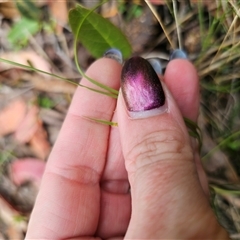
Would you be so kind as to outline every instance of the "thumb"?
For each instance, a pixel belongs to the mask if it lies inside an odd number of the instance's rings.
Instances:
[[[181,114],[173,98],[165,85],[159,81],[159,78],[148,61],[139,57],[133,57],[126,62],[122,71],[122,85],[117,107],[118,121],[121,141],[125,163],[131,187],[132,205],[132,216],[126,236],[127,239],[145,239],[178,238],[197,239],[201,238],[205,239],[212,235],[214,240],[218,236],[220,227],[217,222],[200,185],[194,161],[194,154],[190,144],[190,140]],[[211,223],[211,229],[205,230]]]

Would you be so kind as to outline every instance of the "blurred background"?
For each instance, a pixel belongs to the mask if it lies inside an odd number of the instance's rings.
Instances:
[[[0,239],[24,239],[30,214],[38,191],[41,179],[49,153],[57,137],[77,85],[58,79],[56,75],[78,83],[81,77],[74,62],[74,38],[68,20],[68,11],[79,4],[91,9],[101,2],[97,0],[24,0],[20,1],[0,0],[0,58],[11,61],[7,63],[0,60]],[[234,0],[219,0],[215,1],[201,0],[153,0],[149,1],[133,0],[108,0],[95,11],[116,25],[127,37],[132,47],[132,55],[140,55],[144,57],[160,57],[164,68],[168,62],[169,56],[173,49],[180,48],[185,51],[198,70],[201,89],[201,104],[198,124],[202,132],[202,144],[201,155],[203,165],[208,176],[211,193],[211,204],[220,222],[229,232],[232,239],[240,239],[240,186],[239,182],[240,170],[240,46],[240,1]],[[80,42],[77,49],[77,56],[79,64],[84,71],[95,59],[92,55]],[[33,71],[32,67],[52,74],[48,75]],[[30,66],[29,69],[23,69],[12,62]]]

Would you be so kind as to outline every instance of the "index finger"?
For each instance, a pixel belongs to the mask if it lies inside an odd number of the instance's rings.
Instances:
[[[48,162],[41,186],[30,221],[26,239],[63,239],[92,236],[96,231],[98,222],[100,207],[100,192],[99,181],[104,167],[107,150],[107,146],[109,133],[109,126],[90,121],[83,117],[89,117],[98,119],[111,120],[116,103],[116,99],[79,87],[76,91],[69,110],[58,138],[50,156]],[[115,89],[119,88],[121,65],[110,59],[105,58],[97,61],[88,69],[86,75],[94,79]],[[90,87],[97,88],[87,80],[83,79],[81,84]]]

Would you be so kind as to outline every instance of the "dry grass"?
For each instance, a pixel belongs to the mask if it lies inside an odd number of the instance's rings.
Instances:
[[[198,70],[201,88],[201,109],[198,123],[203,133],[202,161],[208,176],[212,194],[212,205],[221,223],[227,228],[233,239],[240,239],[240,186],[239,182],[240,170],[240,117],[239,113],[240,107],[240,74],[239,70],[240,62],[240,2],[232,0],[200,1],[166,1],[165,5],[151,5],[148,0],[137,6],[143,12],[139,16],[132,14],[130,19],[126,9],[130,9],[131,3],[127,3],[128,8],[124,8],[124,3],[113,1],[102,8],[102,14],[110,13],[111,19],[125,29],[126,33],[131,36],[130,40],[133,45],[134,54],[157,56],[167,59],[171,50],[175,48],[182,48],[186,51]],[[40,118],[48,135],[49,142],[52,147],[67,109],[74,89],[61,83],[57,87],[55,78],[50,91],[38,81],[40,75],[34,75],[32,83],[27,78],[31,77],[32,72],[17,71],[16,69],[2,69],[0,75],[0,98],[6,102],[20,93],[27,102],[32,102],[40,108]],[[77,83],[79,76],[73,62],[73,38],[67,27],[63,27],[60,23],[51,33],[40,32],[30,37],[29,44],[23,47],[23,51],[30,50],[39,54],[48,63],[55,74],[68,77]],[[5,174],[8,164],[17,158],[35,155],[32,149],[28,145],[17,145],[12,136],[10,135],[0,138],[0,160],[1,172]],[[6,40],[6,33],[12,26],[13,22],[4,20],[1,25],[0,40],[1,53],[15,52]],[[86,68],[93,60],[83,47],[79,46],[79,59],[81,67]],[[0,229],[6,229],[5,217],[0,213]],[[26,223],[29,214],[17,213],[23,216],[17,221]],[[143,29],[149,29],[145,36],[140,35]],[[40,6],[41,11],[46,11],[49,6],[44,7]],[[19,229],[23,233],[26,225]],[[74,5],[75,1],[69,1],[70,5]],[[87,5],[91,1],[84,1]],[[50,104],[47,111],[46,104]],[[14,212],[9,215],[14,217]],[[0,110],[3,107],[0,102]],[[52,117],[57,120],[51,121]],[[7,233],[1,237],[6,237]]]

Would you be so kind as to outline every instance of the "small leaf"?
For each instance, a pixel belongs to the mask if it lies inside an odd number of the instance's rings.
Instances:
[[[38,101],[39,106],[43,108],[52,108],[55,104],[53,100],[48,97],[44,96],[39,96],[37,101]]]
[[[39,20],[41,15],[41,13],[40,9],[36,6],[34,2],[30,0],[25,0],[21,1],[17,1],[16,4],[17,7],[22,16],[29,19],[35,20]]]
[[[40,30],[40,26],[38,22],[36,21],[25,18],[23,18],[18,22],[16,23],[10,31],[8,35],[8,38],[9,40],[16,48],[23,47],[26,45],[29,39],[29,35],[32,35],[36,33]]]
[[[118,125],[118,123],[116,122],[114,122],[106,120],[98,119],[85,116],[82,116],[86,119],[89,120],[102,124],[110,126],[117,127]]]
[[[104,18],[100,15],[79,5],[70,11],[69,16],[69,22],[73,32],[75,36],[88,50],[94,57],[101,57],[107,50],[111,48],[115,48],[119,49],[122,53],[124,58],[128,58],[131,54],[131,46],[128,41],[124,34],[115,26],[111,22]]]

